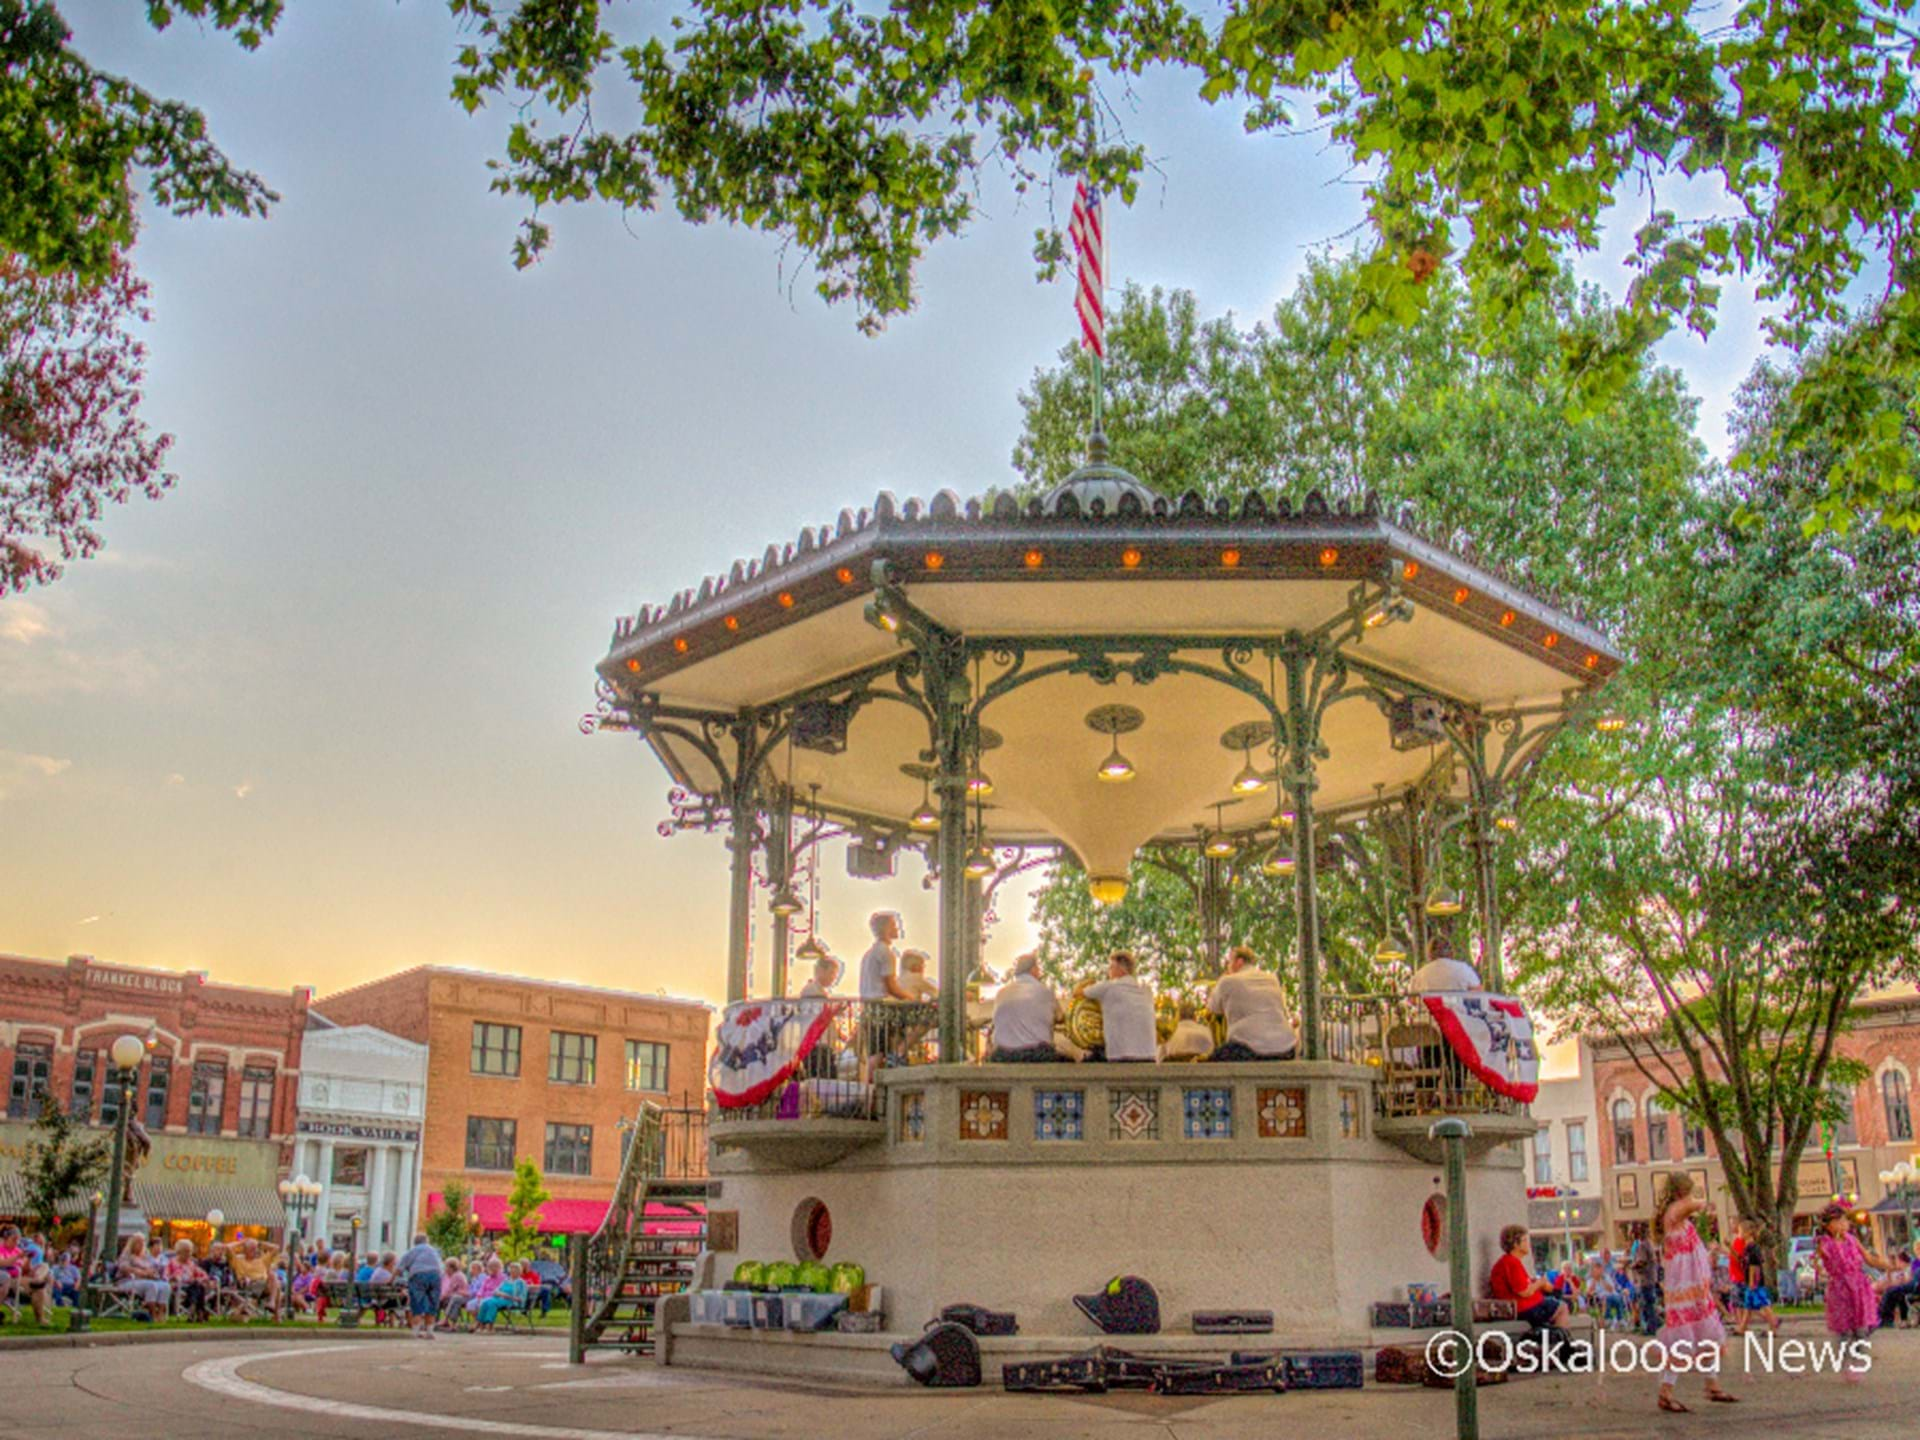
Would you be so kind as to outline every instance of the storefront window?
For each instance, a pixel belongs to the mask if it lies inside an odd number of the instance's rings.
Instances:
[[[556,1083],[591,1085],[595,1079],[597,1036],[567,1032],[550,1032],[549,1067],[549,1081]]]
[[[267,1138],[270,1133],[275,1071],[270,1067],[247,1066],[243,1070],[240,1104],[239,1133],[243,1136],[253,1138]]]
[[[97,1078],[103,1059],[99,1052],[91,1050],[81,1050],[76,1053],[70,1096],[69,1113],[76,1119],[86,1123],[92,1121],[97,1091]]]
[[[363,1148],[338,1148],[333,1152],[332,1184],[353,1187],[365,1187],[368,1161],[368,1151]]]
[[[668,1071],[669,1047],[664,1043],[627,1040],[625,1044],[626,1072],[626,1086],[627,1090],[665,1092],[668,1088]]]
[[[591,1175],[592,1126],[549,1123],[546,1127],[545,1168],[548,1174]]]
[[[8,1102],[9,1118],[32,1118],[38,1114],[42,1097],[49,1092],[53,1047],[45,1042],[22,1042],[16,1049]]]
[[[219,1135],[221,1131],[226,1075],[225,1063],[216,1061],[200,1061],[193,1065],[187,1126],[189,1133]]]
[[[149,1131],[157,1132],[165,1127],[171,1075],[171,1057],[155,1055],[150,1058],[147,1085],[144,1124]]]

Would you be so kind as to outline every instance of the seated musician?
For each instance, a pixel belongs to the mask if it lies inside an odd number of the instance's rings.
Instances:
[[[1452,957],[1445,940],[1437,938],[1429,946],[1429,958],[1412,976],[1410,989],[1417,994],[1480,991],[1483,987],[1481,978],[1472,965]]]
[[[1209,1011],[1226,1018],[1228,1039],[1209,1056],[1214,1061],[1281,1060],[1294,1058],[1297,1046],[1296,1035],[1285,1013],[1283,993],[1276,975],[1259,967],[1253,949],[1242,944],[1231,950],[1225,973],[1215,985],[1207,1003]]]
[[[1135,975],[1136,959],[1130,952],[1121,949],[1110,956],[1108,978],[1100,981],[1082,980],[1073,991],[1100,1004],[1104,1039],[1101,1049],[1088,1057],[1113,1061],[1152,1061],[1156,1059],[1156,1037],[1153,990]]]
[[[814,961],[811,978],[803,985],[799,998],[821,999],[832,998],[832,988],[839,980],[842,968],[841,962],[830,954],[823,953]]]
[[[1214,1048],[1214,1036],[1211,1028],[1198,1020],[1196,1003],[1190,998],[1178,1001],[1176,1024],[1173,1031],[1161,1048],[1160,1057],[1163,1061],[1190,1061],[1208,1059]]]
[[[901,953],[898,983],[911,1000],[923,1002],[937,999],[938,987],[925,973],[930,958],[923,950],[907,949]]]
[[[1065,1014],[1058,997],[1039,975],[1039,957],[1030,951],[1016,959],[1013,976],[1000,988],[994,1002],[992,1024],[993,1049],[988,1059],[996,1063],[1060,1062],[1069,1059],[1054,1046],[1052,1039],[1054,1026]]]

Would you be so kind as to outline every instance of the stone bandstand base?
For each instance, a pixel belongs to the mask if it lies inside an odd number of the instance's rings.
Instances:
[[[1363,1065],[1296,1061],[1224,1065],[928,1066],[882,1071],[862,1137],[842,1115],[825,1147],[806,1144],[807,1116],[730,1127],[722,1111],[712,1125],[718,1212],[738,1213],[738,1251],[716,1257],[721,1280],[737,1261],[805,1258],[809,1239],[830,1232],[825,1260],[858,1262],[884,1294],[887,1336],[795,1335],[676,1325],[667,1363],[869,1378],[894,1368],[885,1344],[918,1331],[944,1305],[966,1302],[1017,1314],[1022,1335],[990,1347],[995,1360],[1081,1349],[1103,1338],[1070,1301],[1123,1273],[1146,1277],[1159,1293],[1163,1334],[1136,1342],[1155,1349],[1365,1348],[1388,1341],[1368,1323],[1371,1302],[1405,1298],[1409,1282],[1448,1289],[1447,1266],[1422,1243],[1421,1207],[1443,1187],[1440,1167],[1376,1133],[1375,1072]],[[1524,1115],[1468,1117],[1480,1136],[1466,1174],[1474,1275],[1490,1270],[1501,1226],[1526,1220],[1521,1142],[1534,1128]],[[1276,1334],[1241,1338],[1191,1335],[1194,1310],[1271,1309]]]

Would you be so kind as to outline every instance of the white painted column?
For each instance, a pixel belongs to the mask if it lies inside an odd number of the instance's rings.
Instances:
[[[332,1181],[335,1140],[331,1137],[323,1137],[318,1140],[318,1171],[313,1177],[318,1181],[321,1187],[315,1214],[316,1233],[331,1242],[330,1212],[332,1197]]]
[[[418,1168],[417,1145],[402,1142],[398,1149],[398,1191],[396,1205],[398,1244],[410,1247],[414,1233],[420,1228],[417,1217],[418,1195]]]
[[[385,1142],[373,1147],[370,1174],[368,1178],[368,1214],[364,1232],[369,1248],[377,1250],[387,1247],[391,1242],[391,1236],[383,1238],[381,1228],[383,1222],[392,1218],[387,1196],[389,1160],[392,1147]]]

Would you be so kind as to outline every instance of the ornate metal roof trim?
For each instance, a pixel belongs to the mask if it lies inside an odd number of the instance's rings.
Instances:
[[[1511,626],[1520,610],[1532,617],[1547,651],[1568,637],[1586,652],[1584,668],[1568,664],[1565,657],[1546,657],[1563,669],[1612,672],[1621,657],[1578,609],[1539,595],[1507,568],[1477,557],[1471,546],[1439,540],[1418,526],[1411,505],[1389,518],[1372,491],[1356,503],[1310,491],[1297,506],[1285,496],[1270,499],[1258,490],[1207,500],[1192,489],[1176,497],[1150,492],[1123,472],[1089,467],[1075,479],[1023,501],[1005,490],[965,501],[946,488],[925,502],[880,491],[871,509],[842,509],[834,523],[805,527],[792,544],[769,545],[759,561],[744,560],[659,604],[617,618],[603,673],[628,683],[634,675],[662,673],[658,667],[640,664],[639,653],[666,641],[691,664],[691,633],[717,623],[726,638],[742,640],[774,628],[783,611],[797,617],[848,599],[871,588],[864,564],[886,542],[962,547],[962,553],[1137,538],[1146,546],[1161,538],[1196,545],[1250,546],[1287,541],[1382,547],[1412,556],[1405,580],[1430,567],[1458,580],[1479,598],[1495,600],[1499,627]],[[1141,576],[1196,578],[1199,568],[1156,563],[1130,573]],[[1350,557],[1319,572],[1327,578],[1350,578],[1373,571]],[[771,601],[778,607],[750,619],[743,613]],[[1273,573],[1250,565],[1243,574]]]

